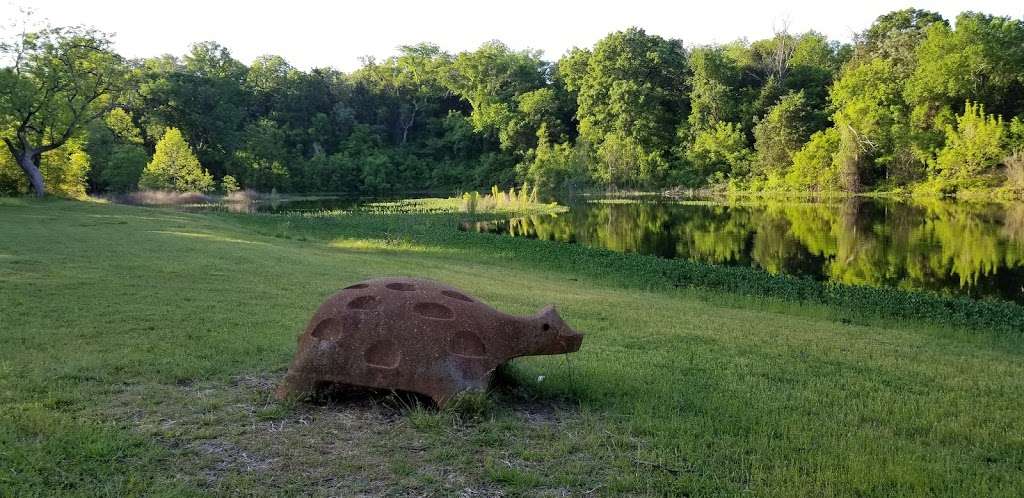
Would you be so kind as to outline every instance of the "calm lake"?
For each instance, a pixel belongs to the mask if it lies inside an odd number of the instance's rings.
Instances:
[[[665,258],[683,258],[716,264],[754,266],[768,271],[855,284],[934,290],[977,297],[998,297],[1024,304],[1024,203],[1004,204],[978,204],[934,201],[910,202],[854,198],[827,202],[749,202],[727,203],[696,201],[596,201],[573,204],[569,212],[556,216],[534,216],[487,222],[464,223],[461,229],[600,247],[622,252],[650,254]]]

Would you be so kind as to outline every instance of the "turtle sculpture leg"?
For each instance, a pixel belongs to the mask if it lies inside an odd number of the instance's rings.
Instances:
[[[281,385],[275,391],[275,397],[281,401],[289,397],[299,397],[315,393],[318,383],[311,376],[303,375],[299,372],[295,372],[289,371]]]
[[[472,392],[486,392],[490,386],[496,366],[493,360],[481,358],[459,358],[456,362],[456,366],[450,378],[434,379],[424,386],[420,391],[430,397],[439,408],[443,408],[446,404],[459,395]]]

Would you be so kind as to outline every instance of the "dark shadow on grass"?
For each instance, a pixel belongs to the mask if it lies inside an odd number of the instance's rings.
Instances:
[[[314,406],[338,409],[373,406],[386,408],[385,413],[390,413],[396,415],[414,409],[430,407],[436,408],[432,399],[424,395],[407,391],[369,388],[329,382],[323,382],[316,385],[314,393],[306,397],[304,401]]]
[[[507,363],[500,366],[496,371],[489,389],[485,392],[467,392],[459,395],[441,409],[429,396],[408,391],[389,389],[380,389],[327,382],[317,383],[314,393],[300,399],[287,401],[283,403],[304,403],[321,409],[338,410],[376,408],[389,419],[394,420],[415,413],[442,414],[447,413],[472,418],[498,414],[503,412],[523,416],[529,421],[551,421],[557,419],[558,413],[576,413],[579,409],[579,401],[574,396],[535,389],[532,385],[521,381],[513,365]]]

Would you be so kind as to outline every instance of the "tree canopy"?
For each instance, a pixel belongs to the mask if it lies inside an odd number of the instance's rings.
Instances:
[[[492,40],[473,50],[452,54],[431,43],[404,46],[385,60],[366,58],[360,68],[347,74],[329,68],[299,69],[280,56],[267,54],[246,65],[213,40],[194,44],[188,53],[128,61],[113,52],[108,35],[84,28],[52,28],[20,36],[1,45],[5,61],[0,73],[0,133],[10,153],[0,189],[23,192],[27,182],[40,195],[52,176],[79,183],[75,189],[54,185],[53,191],[123,192],[138,186],[180,188],[179,184],[151,183],[143,170],[168,138],[191,153],[213,179],[188,187],[205,188],[219,181],[234,189],[362,193],[448,191],[528,182],[545,190],[689,187],[719,189],[807,191],[917,190],[949,194],[972,189],[998,189],[1018,195],[1022,138],[1014,131],[1024,117],[1024,20],[966,12],[951,23],[932,11],[905,9],[884,14],[845,45],[815,32],[791,33],[783,29],[766,39],[693,47],[634,27],[611,33],[591,47],[573,49],[555,60]],[[62,176],[43,166],[45,154],[67,146],[63,157],[85,154],[75,167],[86,171]],[[986,181],[968,181],[979,170]]]
[[[11,63],[0,70],[0,136],[38,196],[44,195],[45,188],[40,166],[42,154],[59,148],[78,135],[87,123],[101,116],[115,104],[122,85],[125,66],[122,58],[111,50],[109,38],[105,34],[82,28],[52,28],[23,35],[0,45],[0,51]]]

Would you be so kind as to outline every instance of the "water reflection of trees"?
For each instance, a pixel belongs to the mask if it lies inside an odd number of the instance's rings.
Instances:
[[[705,209],[703,215],[680,216],[680,222],[673,227],[673,234],[675,241],[676,253],[685,258],[719,264],[745,262],[748,258],[746,252],[748,241],[751,235],[750,225],[751,211],[743,208],[729,209],[723,206],[712,206]]]
[[[994,280],[1018,279],[1024,265],[1024,204],[974,204],[933,201],[908,203],[855,198],[831,203],[768,202],[738,205],[628,203],[624,204],[589,204],[558,217],[534,216],[511,221],[507,231],[516,235],[599,246],[622,252],[636,252],[691,259],[718,264],[753,264],[772,272],[808,274],[844,283],[936,289],[958,289],[975,294],[1007,293],[1020,288],[1020,282],[990,282]],[[1005,296],[1024,302],[1024,296]]]
[[[788,234],[809,251],[827,259],[821,272],[831,280],[852,284],[885,285],[913,288],[945,289],[955,287],[971,291],[978,287],[981,280],[991,277],[1003,268],[1014,268],[1021,265],[1024,247],[1019,236],[1024,210],[1020,205],[982,205],[934,201],[911,204],[852,198],[834,206],[782,205],[765,205],[764,216],[785,218],[789,226]],[[771,271],[780,264],[768,257],[783,251],[762,252],[761,266]]]

